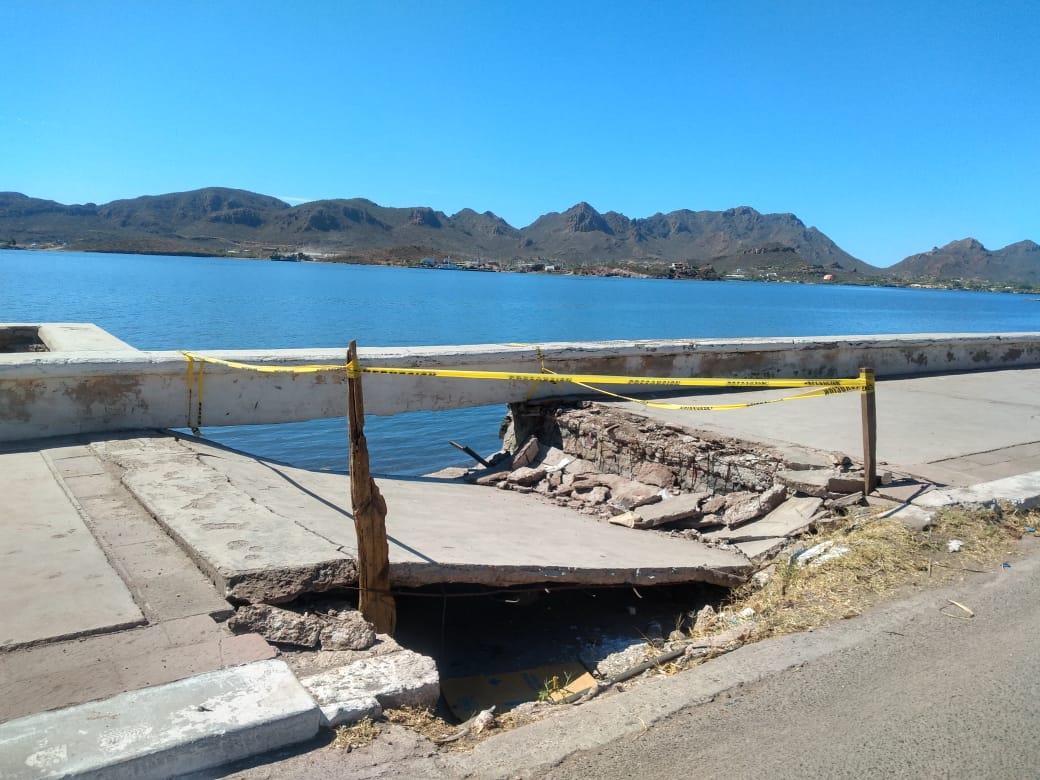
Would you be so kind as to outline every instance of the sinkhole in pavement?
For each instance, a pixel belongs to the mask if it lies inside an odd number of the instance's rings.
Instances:
[[[630,658],[652,657],[673,631],[690,631],[697,611],[707,604],[717,608],[731,593],[725,588],[702,583],[645,587],[591,588],[552,584],[482,592],[471,585],[447,585],[402,591],[396,596],[397,626],[394,639],[404,647],[434,658],[440,675],[442,694],[437,713],[450,720],[460,721],[493,703],[499,715],[521,703],[545,697],[554,677],[561,686],[597,669],[597,663],[614,655],[613,669],[637,664],[615,654],[637,646]],[[342,599],[310,595],[293,604],[292,608],[322,611],[333,602],[342,607]]]

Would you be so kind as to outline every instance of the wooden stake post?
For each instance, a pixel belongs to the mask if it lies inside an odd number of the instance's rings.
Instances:
[[[377,632],[393,635],[396,622],[396,610],[394,598],[390,593],[388,546],[385,523],[386,504],[371,475],[367,442],[364,432],[364,405],[360,373],[348,372],[348,428],[350,444],[350,468],[352,508],[358,547],[359,608],[363,616],[374,625]],[[357,365],[357,352],[356,341],[351,341],[348,350],[348,362]]]
[[[864,481],[864,495],[869,495],[875,488],[877,484],[876,431],[876,407],[874,370],[870,368],[860,368],[860,379],[866,383],[861,392]]]

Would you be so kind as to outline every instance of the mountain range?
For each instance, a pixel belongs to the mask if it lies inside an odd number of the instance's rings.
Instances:
[[[1019,241],[997,250],[989,250],[974,238],[965,238],[904,259],[887,270],[894,275],[911,278],[960,279],[975,279],[998,283],[1008,283],[1040,286],[1040,245],[1030,240]]]
[[[712,265],[720,274],[740,269],[791,272],[815,267],[842,277],[899,276],[1040,282],[1040,247],[1028,240],[991,253],[971,238],[907,258],[889,269],[877,268],[845,252],[825,234],[789,213],[763,214],[747,206],[718,211],[680,210],[634,219],[614,211],[600,212],[584,201],[562,212],[547,212],[525,227],[516,228],[492,212],[465,209],[450,215],[426,206],[390,208],[362,198],[321,200],[292,205],[273,197],[237,189],[212,188],[93,204],[68,205],[11,192],[0,193],[0,243],[59,245],[80,250],[264,256],[273,252],[299,252],[347,261],[414,261],[428,255],[509,263],[540,260],[571,266],[632,264],[650,266],[680,262],[693,266]]]

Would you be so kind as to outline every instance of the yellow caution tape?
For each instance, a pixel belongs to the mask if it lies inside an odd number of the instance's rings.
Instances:
[[[814,398],[855,391],[857,387],[836,386],[817,388],[804,393],[772,399],[757,401],[728,404],[703,405],[679,404],[670,402],[646,400],[623,395],[599,388],[580,382],[575,382],[580,386],[592,391],[618,399],[639,404],[649,408],[679,411],[720,411],[741,409],[787,401]]]
[[[196,361],[238,369],[264,373],[314,373],[324,371],[343,370],[347,367],[347,363],[333,364],[305,364],[293,366],[253,364],[226,360],[186,351],[182,353],[189,362]]]
[[[192,352],[182,352],[189,364],[189,392],[194,361],[264,373],[311,373],[345,370],[349,376],[372,374],[459,379],[574,384],[596,392],[649,407],[681,411],[710,411],[740,409],[792,400],[808,399],[858,390],[873,392],[872,377],[865,375],[852,379],[749,379],[666,377],[639,377],[618,375],[558,374],[543,367],[543,373],[453,369],[438,369],[360,366],[354,361],[341,364],[305,364],[292,366],[253,364],[200,355]],[[644,400],[614,393],[591,385],[621,385],[625,386],[757,389],[782,388],[812,388],[809,392],[774,399],[730,404],[696,405]],[[200,399],[202,378],[200,364],[197,380]],[[201,419],[201,402],[196,419]]]
[[[182,352],[188,360],[265,373],[313,373],[325,371],[344,370],[359,373],[462,379],[531,382],[622,385],[631,386],[723,388],[796,388],[800,387],[862,389],[866,386],[864,378],[842,379],[759,379],[660,377],[643,377],[616,375],[570,374],[453,369],[413,368],[366,366],[360,367],[354,363],[330,364],[270,365],[245,363],[221,359],[190,352]]]

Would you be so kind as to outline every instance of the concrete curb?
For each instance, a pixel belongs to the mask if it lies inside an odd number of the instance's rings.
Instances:
[[[409,650],[400,650],[390,654],[361,659],[340,667],[302,678],[300,682],[317,701],[323,714],[323,725],[331,727],[355,722],[365,717],[378,717],[384,708],[408,706],[434,707],[440,694],[439,675],[433,659]]]
[[[920,507],[929,508],[937,508],[959,504],[966,505],[990,504],[996,501],[1010,503],[1015,509],[1024,510],[1040,506],[1040,470],[961,488],[935,489],[915,498],[912,503]]]
[[[320,730],[321,711],[284,662],[271,659],[209,673],[168,684],[120,694],[109,699],[22,718],[0,725],[0,777],[25,778],[82,777],[124,778],[167,777],[205,769],[310,739]]]

